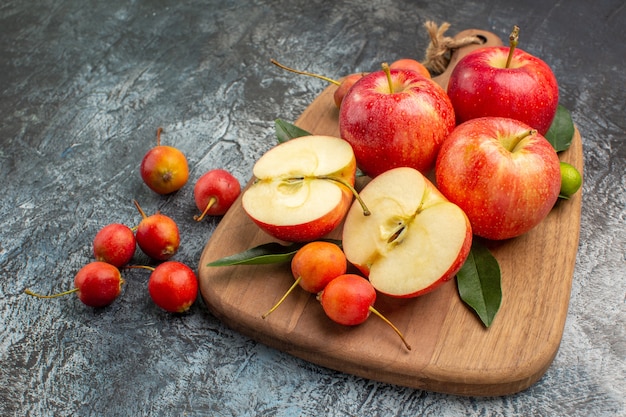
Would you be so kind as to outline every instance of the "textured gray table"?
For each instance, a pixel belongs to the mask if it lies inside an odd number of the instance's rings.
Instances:
[[[625,4],[622,0],[442,2],[389,0],[327,2],[320,0],[178,1],[7,0],[0,5],[0,174],[4,185],[0,208],[0,308],[2,319],[0,342],[0,416],[124,416],[128,415],[225,416],[459,416],[472,415],[609,416],[626,415],[626,366],[625,327],[626,307],[626,147]],[[521,47],[548,60],[559,80],[563,105],[570,109],[583,135],[585,171],[581,234],[568,318],[559,354],[543,378],[525,392],[503,398],[469,398],[419,391],[370,381],[315,366],[259,344],[232,331],[209,314],[201,301],[182,317],[165,314],[152,304],[146,292],[147,275],[133,270],[121,298],[108,308],[96,310],[84,307],[75,297],[42,301],[22,295],[27,286],[46,293],[70,287],[75,272],[91,258],[90,240],[101,226],[116,221],[134,225],[140,220],[131,200],[135,197],[148,212],[160,210],[178,220],[183,237],[178,259],[194,267],[219,218],[195,224],[192,185],[169,197],[156,196],[139,180],[139,159],[154,142],[156,127],[164,127],[163,141],[185,151],[191,166],[191,185],[207,169],[226,166],[245,184],[255,160],[274,143],[273,120],[278,117],[293,121],[327,84],[278,70],[269,64],[269,58],[334,77],[375,68],[383,61],[409,56],[421,59],[428,40],[422,24],[427,20],[452,23],[450,34],[472,27],[489,30],[505,38],[513,24],[521,25]],[[136,263],[148,262],[139,254]]]

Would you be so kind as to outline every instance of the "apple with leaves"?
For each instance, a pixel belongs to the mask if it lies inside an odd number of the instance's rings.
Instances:
[[[461,267],[469,254],[473,237],[470,222],[461,208],[446,199],[426,177],[415,169],[408,167],[399,167],[387,171],[375,177],[360,191],[360,196],[371,211],[371,215],[364,218],[358,206],[353,205],[346,216],[342,237],[343,249],[347,259],[367,277],[377,291],[393,297],[415,297],[431,291],[452,278]]]
[[[321,238],[336,228],[343,219],[352,202],[354,196],[358,196],[354,188],[356,169],[356,160],[351,146],[345,141],[339,138],[328,136],[309,135],[289,140],[274,147],[265,153],[255,164],[253,168],[254,181],[242,194],[242,207],[247,214],[259,227],[270,235],[280,240],[292,242],[312,241]],[[361,215],[367,212],[364,206]]]
[[[484,117],[470,120],[458,126],[444,142],[438,156],[435,172],[437,187],[448,199],[462,208],[469,218],[474,234],[492,240],[509,239],[526,233],[542,221],[551,210],[558,198],[561,185],[560,163],[556,152],[550,143],[533,128],[515,119],[495,117]]]
[[[433,168],[436,156],[442,142],[455,126],[455,115],[453,107],[445,91],[436,82],[412,70],[402,69],[390,69],[388,65],[383,64],[383,69],[366,75],[355,83],[343,99],[339,114],[339,122],[340,136],[350,143],[353,148],[359,168],[370,177],[374,177],[392,168],[408,166],[425,173]]]

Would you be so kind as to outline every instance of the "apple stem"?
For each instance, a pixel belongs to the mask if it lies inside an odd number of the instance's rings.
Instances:
[[[411,350],[411,347],[406,340],[400,330],[377,310],[373,307],[371,306],[370,305],[369,310],[380,318],[392,328],[398,335],[401,339],[408,350]]]
[[[137,201],[138,200],[133,200],[133,202],[140,214],[144,219],[147,217],[145,213]]]
[[[160,139],[163,128],[161,127],[158,128],[157,129],[156,138],[157,142],[157,146],[160,146]]]
[[[509,37],[509,41],[510,45],[509,51],[506,63],[505,68],[509,68],[512,61],[514,51],[516,48],[518,44],[519,36],[519,26],[515,25]]]
[[[390,94],[394,94],[394,90],[390,72],[390,68],[388,64],[385,61],[382,65],[382,68],[385,73],[388,82]]]
[[[301,280],[301,276],[299,276],[292,285],[285,293],[282,297],[272,308],[262,315],[263,320],[275,310],[277,309],[279,305],[283,302],[292,291],[297,287]]]
[[[360,196],[356,190],[352,185],[345,181],[339,178],[332,177],[326,176],[319,176],[318,179],[335,181],[343,185],[349,189],[353,194],[361,206],[363,211],[364,216],[371,216],[371,211],[367,207],[365,203]]]
[[[334,84],[338,86],[341,84],[339,81],[317,74],[298,70],[288,67],[280,63],[273,59],[271,59],[271,63],[277,66],[282,69],[298,74],[303,75],[314,77],[328,82]]]
[[[49,295],[44,295],[36,293],[27,288],[24,291],[25,294],[39,298],[46,298],[44,299],[54,298],[70,294],[75,292],[78,291],[78,288],[74,288],[70,290],[55,294]]]
[[[536,129],[532,129],[523,132],[514,137],[512,143],[511,141],[509,152],[513,152],[520,142],[525,138],[529,136],[535,135],[538,131]]]
[[[196,215],[195,214],[193,218],[198,222],[199,222],[203,219],[210,208],[217,202],[217,198],[214,196],[212,196],[207,204],[207,205],[203,212],[202,212],[200,216]]]

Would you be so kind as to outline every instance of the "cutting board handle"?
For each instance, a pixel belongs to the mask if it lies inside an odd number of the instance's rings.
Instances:
[[[446,91],[451,74],[454,68],[461,58],[473,51],[480,48],[490,46],[502,46],[503,44],[501,39],[493,33],[487,31],[475,29],[468,29],[457,34],[454,38],[456,40],[462,39],[466,37],[472,37],[477,36],[484,42],[480,43],[470,44],[459,48],[453,51],[448,65],[443,73],[433,78],[433,80],[439,84]]]

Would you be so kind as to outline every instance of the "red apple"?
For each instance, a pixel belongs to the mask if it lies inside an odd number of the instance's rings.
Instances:
[[[345,97],[340,108],[339,119],[340,136],[352,145],[358,165],[368,176],[374,177],[392,168],[406,166],[425,172],[433,168],[437,153],[442,142],[455,126],[455,117],[452,105],[444,90],[436,83],[412,70],[400,69],[387,69],[368,74],[355,83]]]
[[[364,217],[357,206],[352,206],[345,219],[342,238],[343,248],[347,259],[369,278],[372,285],[380,292],[395,297],[414,297],[430,292],[455,276],[468,256],[472,241],[472,231],[468,218],[458,206],[448,201],[423,174],[413,168],[402,167],[389,170],[376,177],[363,188],[359,195],[372,211],[370,216]]]
[[[540,134],[529,126],[514,119],[494,117],[487,117],[470,120],[458,126],[443,144],[437,160],[435,174],[438,188],[448,199],[462,208],[470,220],[474,234],[488,239],[499,240],[515,237],[527,232],[541,222],[551,210],[558,198],[561,182],[559,158],[551,144]]]
[[[509,47],[484,47],[471,52],[459,61],[451,74],[447,91],[454,108],[458,124],[474,118],[489,116],[507,117],[519,120],[538,130],[543,135],[547,132],[555,116],[559,98],[557,81],[550,67],[542,60],[520,49],[514,49],[508,66]]]

